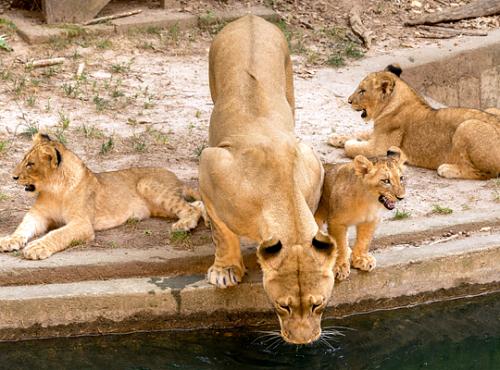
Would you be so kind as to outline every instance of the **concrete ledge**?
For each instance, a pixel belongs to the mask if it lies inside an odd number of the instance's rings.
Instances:
[[[79,282],[75,283],[5,287],[0,287],[0,340],[16,339],[55,335],[94,334],[108,332],[126,332],[143,328],[150,328],[153,322],[156,329],[173,328],[221,327],[235,324],[229,317],[240,325],[258,325],[264,316],[272,318],[272,308],[262,287],[260,274],[254,271],[237,287],[221,290],[207,284],[202,276],[139,278]],[[379,266],[372,273],[360,273],[353,271],[350,279],[335,286],[329,307],[343,306],[343,314],[359,312],[361,306],[366,310],[377,306],[372,302],[391,299],[391,306],[398,306],[398,297],[403,297],[407,305],[421,300],[422,294],[434,294],[441,290],[454,289],[454,295],[464,294],[460,287],[493,284],[500,282],[500,270],[497,265],[500,258],[500,241],[496,235],[477,235],[469,238],[442,243],[439,247],[395,247],[375,251]]]
[[[40,261],[29,261],[12,254],[0,254],[0,286],[51,284],[95,280],[138,277],[160,276],[203,275],[214,261],[214,246],[210,244],[198,246],[193,250],[178,249],[172,246],[144,248],[103,248],[95,249],[89,248],[69,250],[56,254],[48,259]],[[500,212],[494,211],[485,212],[470,211],[454,215],[417,218],[398,221],[386,221],[378,227],[371,250],[375,250],[395,245],[412,243],[418,245],[432,237],[439,237],[445,232],[452,232],[466,231],[475,234],[484,226],[494,227],[500,225]],[[255,246],[251,243],[243,243],[242,248],[246,266],[250,270],[258,270],[255,252]],[[438,243],[434,248],[438,251],[442,246]],[[497,239],[500,240],[500,234],[495,231]]]

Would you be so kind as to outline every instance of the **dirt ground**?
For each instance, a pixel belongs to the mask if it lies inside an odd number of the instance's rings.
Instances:
[[[150,29],[118,36],[89,36],[77,27],[72,38],[55,39],[48,45],[28,46],[17,37],[11,25],[0,20],[0,34],[7,33],[14,52],[0,51],[0,236],[11,232],[34,200],[11,180],[10,172],[30,146],[30,135],[37,131],[47,132],[62,141],[82,158],[93,171],[102,171],[137,166],[163,166],[172,170],[183,180],[196,186],[198,157],[206,144],[209,118],[212,107],[208,85],[207,58],[209,43],[219,25],[189,31]],[[370,125],[365,125],[357,112],[351,110],[346,100],[363,76],[371,72],[369,59],[397,48],[418,48],[441,41],[416,38],[414,31],[403,28],[401,19],[453,1],[421,1],[422,9],[411,5],[411,1],[364,1],[363,18],[376,36],[375,46],[368,52],[348,35],[346,16],[351,2],[341,1],[264,1],[282,15],[284,22],[280,25],[289,39],[294,52],[297,131],[298,137],[314,147],[325,162],[347,161],[342,152],[324,144],[332,132],[351,133],[370,129]],[[500,180],[480,181],[450,180],[439,178],[435,172],[408,166],[406,178],[408,197],[397,206],[401,217],[442,217],[442,213],[500,207]],[[158,220],[151,220],[100,233],[93,245],[100,247],[143,245],[162,245],[169,242],[169,224]],[[232,7],[236,1],[203,1],[181,2],[181,11],[210,13],[213,9]],[[26,68],[21,62],[30,59],[63,56],[68,59],[62,66],[34,69]],[[209,230],[200,225],[189,240],[177,241],[181,247],[190,247],[210,241]],[[482,20],[463,21],[464,28],[498,28],[498,17],[489,17]],[[383,212],[383,219],[391,220],[397,211]],[[80,63],[86,64],[81,77],[75,74]],[[237,2],[242,6],[262,2]],[[454,1],[459,5],[468,1]]]

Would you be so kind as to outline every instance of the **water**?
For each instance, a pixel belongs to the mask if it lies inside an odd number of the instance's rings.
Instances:
[[[368,369],[401,370],[431,369],[448,370],[500,370],[500,292],[486,296],[356,316],[340,320],[325,320],[323,327],[335,327],[346,336],[338,336],[325,342],[303,347],[288,345],[255,331],[195,332],[190,331],[137,334],[130,335],[30,341],[14,343],[0,343],[0,369],[128,369],[132,370],[161,369],[215,369],[219,370],[272,369]]]

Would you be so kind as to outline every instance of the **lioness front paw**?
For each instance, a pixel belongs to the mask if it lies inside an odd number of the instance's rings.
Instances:
[[[349,139],[347,136],[341,135],[333,135],[328,139],[327,143],[332,146],[338,148],[344,148],[345,144],[345,142]]]
[[[25,246],[27,242],[26,238],[20,236],[12,235],[13,236],[9,236],[2,238],[0,238],[0,250],[4,252],[14,251],[17,250],[21,249]]]
[[[209,269],[207,275],[207,279],[209,283],[214,285],[220,288],[225,288],[229,287],[234,286],[241,282],[244,274],[244,270],[237,266],[223,267],[212,265]]]
[[[342,281],[347,279],[350,275],[350,268],[349,261],[347,260],[336,264],[334,268],[334,273],[337,280]]]
[[[358,256],[354,255],[352,259],[352,264],[351,262],[352,267],[365,271],[372,271],[376,266],[376,259],[370,254],[363,254],[365,255],[360,255]]]
[[[45,259],[49,257],[54,253],[48,245],[42,241],[36,240],[29,243],[23,251],[23,255],[26,259],[37,260]]]

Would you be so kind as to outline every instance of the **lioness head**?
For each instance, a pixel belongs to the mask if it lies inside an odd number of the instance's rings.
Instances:
[[[29,192],[42,191],[48,183],[50,178],[60,165],[62,160],[62,152],[65,148],[60,143],[51,140],[48,135],[38,134],[34,136],[33,146],[24,157],[22,161],[15,168],[12,175],[14,180],[18,181]]]
[[[289,343],[298,344],[307,344],[319,339],[321,332],[321,318],[330,296],[334,283],[333,269],[335,262],[335,253],[334,242],[326,235],[319,232],[310,245],[301,245],[283,246],[280,241],[272,241],[259,246],[257,253],[263,272],[263,285],[274,306],[280,322],[282,338]]]
[[[361,177],[363,182],[368,190],[373,194],[384,207],[390,210],[394,209],[397,200],[402,200],[405,195],[405,190],[403,174],[404,163],[406,162],[406,157],[402,151],[396,147],[390,147],[387,152],[387,156],[374,158],[370,160],[360,154],[354,158],[354,167],[357,175]]]
[[[396,65],[389,65],[385,71],[372,73],[363,79],[353,94],[348,99],[349,104],[351,104],[353,109],[357,111],[361,111],[361,117],[366,121],[377,118],[390,101],[396,82],[402,72],[401,68]]]

